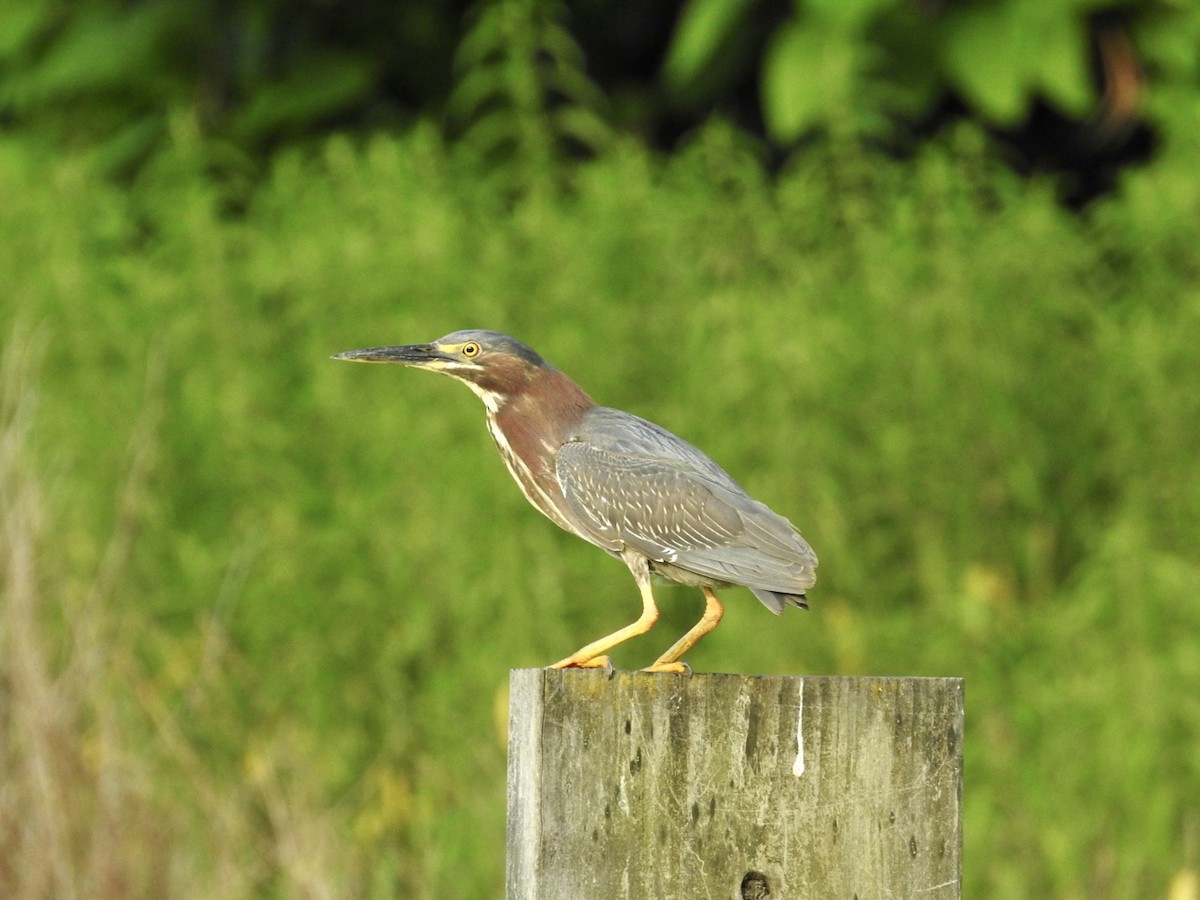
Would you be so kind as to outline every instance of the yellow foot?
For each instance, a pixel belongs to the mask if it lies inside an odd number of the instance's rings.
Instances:
[[[640,671],[650,673],[691,674],[691,667],[685,662],[656,662]]]
[[[592,658],[579,659],[573,656],[564,659],[552,664],[549,668],[555,669],[574,668],[602,668],[611,674],[613,667],[610,658],[606,655],[591,657]]]

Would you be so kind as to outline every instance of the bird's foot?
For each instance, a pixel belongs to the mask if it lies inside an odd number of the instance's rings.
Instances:
[[[566,658],[555,663],[548,667],[553,669],[580,668],[588,669],[593,668],[603,668],[607,674],[611,676],[614,670],[610,657],[606,655],[601,655],[593,657],[580,659],[574,656]]]
[[[647,673],[660,673],[683,674],[692,675],[691,667],[687,663],[679,661],[673,661],[671,662],[656,662],[640,671]]]

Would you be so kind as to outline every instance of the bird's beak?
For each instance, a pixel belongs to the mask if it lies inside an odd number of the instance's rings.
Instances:
[[[450,361],[454,358],[443,352],[435,344],[409,345],[381,347],[352,350],[335,354],[332,359],[371,363],[392,363],[411,366],[436,366]]]

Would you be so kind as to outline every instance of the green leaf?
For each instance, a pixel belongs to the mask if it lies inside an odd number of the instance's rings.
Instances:
[[[160,49],[164,36],[189,27],[191,12],[187,7],[165,3],[136,6],[124,11],[103,7],[87,8],[77,16],[71,18],[62,34],[52,42],[44,58],[36,66],[0,81],[0,102],[12,105],[22,111],[55,102],[112,91],[154,100],[164,99],[180,82],[178,70],[161,65]]]
[[[574,37],[570,31],[557,22],[549,21],[542,26],[540,37],[540,43],[543,51],[551,56],[561,65],[583,71],[586,66],[586,58]]]
[[[1015,124],[1026,112],[1028,93],[1024,57],[1016,28],[1017,21],[1011,5],[967,6],[951,13],[946,22],[943,60],[952,86],[960,91],[987,119],[1004,124]]]
[[[1183,80],[1200,76],[1200,56],[1197,52],[1197,47],[1200,43],[1200,10],[1191,5],[1185,12],[1181,7],[1152,17],[1148,16],[1135,23],[1133,38],[1136,46],[1166,76]]]
[[[370,87],[373,77],[372,64],[362,58],[345,55],[330,54],[306,62],[304,66],[293,69],[278,81],[261,85],[246,106],[234,119],[233,133],[244,138],[258,139],[278,131],[303,128],[323,116],[334,112],[359,99]]]
[[[773,137],[782,141],[790,141],[846,112],[855,93],[860,65],[860,43],[840,30],[823,28],[811,20],[804,22],[794,20],[779,27],[765,55],[762,76],[762,94],[766,123]]]
[[[502,104],[508,102],[495,66],[487,66],[467,70],[458,80],[447,101],[445,108],[446,118],[453,122],[466,122],[481,111],[487,104]]]
[[[1061,4],[1046,3],[1041,0],[1014,0],[1010,2],[961,8],[948,17],[944,55],[945,67],[951,82],[986,118],[1004,125],[1014,124],[1027,113],[1030,97],[1038,92],[1070,114],[1087,115],[1096,100],[1091,85],[1082,0]]]
[[[0,9],[0,61],[8,59],[23,49],[51,19],[50,4],[43,0],[7,0]]]
[[[897,5],[893,0],[808,0],[804,5],[805,10],[829,23],[834,27],[846,31],[859,31],[867,21]]]
[[[507,110],[491,110],[475,118],[469,125],[461,137],[460,142],[482,154],[494,152],[506,146],[515,147],[519,142],[519,122]]]
[[[1097,98],[1092,87],[1089,68],[1090,63],[1084,28],[1073,16],[1059,15],[1047,20],[1042,31],[1042,52],[1037,55],[1036,81],[1048,99],[1070,115],[1085,116],[1093,110]]]
[[[570,138],[592,151],[597,152],[611,143],[611,132],[604,120],[587,108],[576,105],[567,105],[556,111],[552,115],[556,133],[562,136]]]
[[[478,19],[470,26],[456,47],[454,55],[454,66],[456,71],[468,70],[485,64],[490,57],[503,51],[505,44],[503,29],[502,8],[498,5],[484,5]]]
[[[663,72],[668,86],[677,91],[686,90],[715,58],[721,46],[735,30],[754,0],[692,0],[684,10],[669,48]]]

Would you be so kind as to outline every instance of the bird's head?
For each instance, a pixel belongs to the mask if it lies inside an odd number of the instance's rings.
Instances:
[[[526,390],[531,383],[556,370],[531,348],[511,337],[495,331],[473,329],[454,332],[430,343],[379,347],[347,351],[333,355],[334,359],[373,363],[393,363],[442,373],[465,383],[482,399],[489,410],[495,412],[511,397]]]

